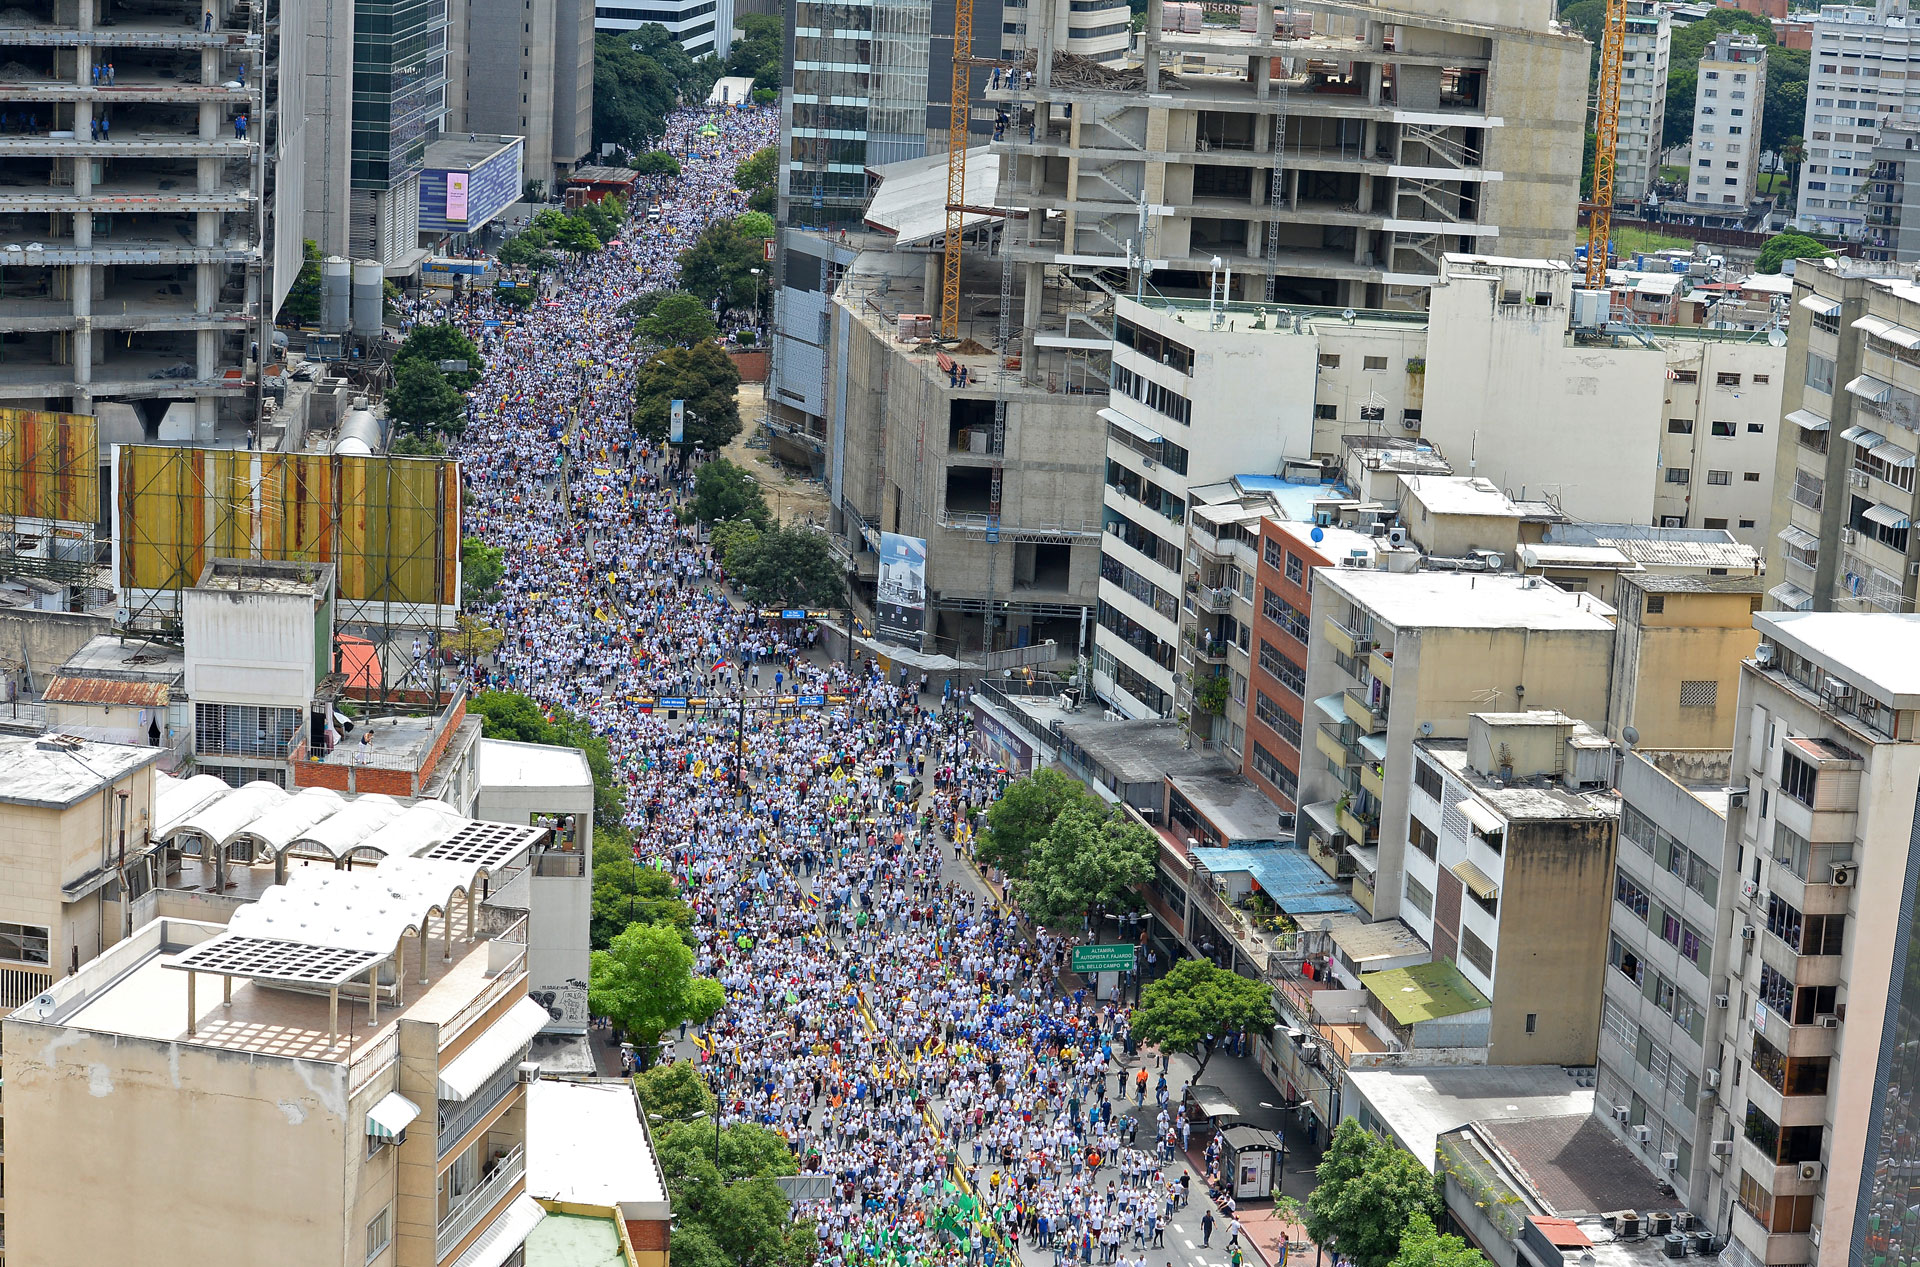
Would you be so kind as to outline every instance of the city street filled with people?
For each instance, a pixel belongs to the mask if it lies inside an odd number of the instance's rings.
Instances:
[[[694,909],[698,971],[723,983],[728,1002],[712,1021],[660,1055],[701,1061],[728,1122],[758,1122],[786,1135],[802,1169],[832,1176],[832,1195],[797,1212],[816,1220],[822,1263],[1119,1263],[1134,1267],[1191,1260],[1206,1184],[1178,1161],[1184,1137],[1173,1120],[1185,1061],[1134,1050],[1124,1006],[1096,1000],[1066,970],[1064,941],[1026,927],[964,859],[970,812],[984,808],[1005,777],[974,754],[962,694],[860,657],[848,665],[841,637],[758,614],[728,598],[715,560],[677,513],[690,502],[693,472],[686,460],[634,436],[628,420],[637,358],[624,301],[675,284],[676,256],[710,221],[745,209],[731,176],[735,162],[775,139],[774,111],[720,111],[672,180],[653,178],[663,218],[548,276],[531,311],[477,308],[465,319],[487,362],[456,451],[467,483],[469,531],[506,550],[506,581],[487,615],[506,635],[490,664],[468,667],[476,684],[510,689],[585,717],[608,741],[639,860],[671,871]],[[1237,1259],[1224,1209],[1210,1251],[1218,1263]],[[662,699],[711,696],[714,709],[668,709]]]

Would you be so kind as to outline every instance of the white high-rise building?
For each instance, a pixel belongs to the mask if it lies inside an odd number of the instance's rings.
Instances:
[[[1722,32],[1706,47],[1698,66],[1692,160],[1687,198],[1688,206],[1743,211],[1753,201],[1759,156],[1767,64],[1766,49],[1751,35]]]
[[[1659,167],[1668,83],[1671,36],[1671,13],[1651,0],[1628,0],[1617,138],[1614,194],[1616,204],[1636,207],[1646,200]]]
[[[1913,53],[1914,28],[1906,14],[1906,0],[1879,0],[1871,6],[1824,5],[1816,21],[1803,128],[1807,154],[1801,169],[1797,224],[1801,229],[1863,237],[1867,210],[1865,200],[1855,201],[1870,175],[1881,126],[1890,118],[1920,116],[1920,96],[1908,97],[1904,67]]]

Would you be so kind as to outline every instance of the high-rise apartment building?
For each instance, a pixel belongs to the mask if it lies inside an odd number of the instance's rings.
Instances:
[[[1914,52],[1914,30],[1905,0],[1878,0],[1870,5],[1823,4],[1813,26],[1813,40],[1803,128],[1807,154],[1801,169],[1797,221],[1800,228],[1858,239],[1866,234],[1868,203],[1855,197],[1866,191],[1882,126],[1909,113],[1909,80],[1886,73],[1904,67]]]
[[[446,132],[516,135],[525,137],[524,178],[555,190],[592,145],[593,44],[596,18],[589,0],[523,0],[519,9],[508,0],[455,0],[450,12]]]
[[[1723,31],[1707,47],[1698,63],[1694,129],[1686,199],[1689,210],[1726,210],[1743,214],[1753,200],[1761,150],[1760,137],[1764,111],[1768,53],[1753,35]]]
[[[1913,900],[1920,857],[1915,788],[1920,788],[1920,679],[1914,671],[1920,616],[1774,611],[1756,616],[1761,644],[1745,667],[1731,781],[1745,787],[1729,806],[1726,851],[1720,869],[1727,934],[1714,953],[1708,991],[1727,1023],[1709,1083],[1717,1085],[1709,1160],[1713,1189],[1710,1215],[1736,1264],[1898,1262],[1920,1249],[1920,1223],[1913,1202],[1916,1060],[1920,1039]]]
[[[253,346],[270,347],[272,314],[299,270],[303,135],[308,123],[302,70],[304,3],[165,0],[143,6],[33,4],[0,25],[0,108],[9,118],[0,143],[8,183],[0,201],[0,266],[7,274],[0,404],[98,414],[143,411],[182,434],[209,441],[223,423],[236,438],[259,410]]]
[[[1920,583],[1920,546],[1909,529],[1916,505],[1915,462],[1920,449],[1920,291],[1908,277],[1881,274],[1887,266],[1839,261],[1804,262],[1795,274],[1783,422],[1779,428],[1774,497],[1777,537],[1770,551],[1771,604],[1789,610],[1911,612]]]
[[[1671,44],[1672,14],[1659,0],[1628,0],[1623,47],[1614,192],[1616,205],[1637,209],[1647,201],[1659,168],[1663,142]]]
[[[596,6],[592,11],[592,29],[603,32],[631,31],[650,24],[659,24],[693,57],[724,56],[731,45],[735,13],[735,0],[649,0],[644,4],[632,4],[615,3]]]

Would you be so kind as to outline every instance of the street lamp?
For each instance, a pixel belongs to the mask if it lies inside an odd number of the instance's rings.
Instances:
[[[760,288],[760,279],[764,270],[760,268],[756,267],[749,270],[755,279],[755,303],[756,325],[760,325],[761,311]]]

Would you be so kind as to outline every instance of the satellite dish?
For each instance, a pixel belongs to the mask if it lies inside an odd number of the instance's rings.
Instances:
[[[1434,724],[1430,721],[1421,721],[1418,726],[1418,732],[1423,736],[1431,736],[1434,730]]]
[[[1357,315],[1355,309],[1348,308],[1343,311],[1342,316],[1344,320],[1351,324],[1355,321]]]
[[[1777,328],[1769,329],[1767,337],[1769,345],[1775,347],[1784,347],[1788,341],[1787,335]]]
[[[1622,737],[1626,745],[1630,748],[1636,748],[1640,740],[1640,734],[1636,728],[1630,725],[1623,728]]]
[[[1325,538],[1325,534],[1324,529],[1320,526],[1316,525],[1310,532],[1310,538],[1313,542],[1318,543],[1322,542]]]

